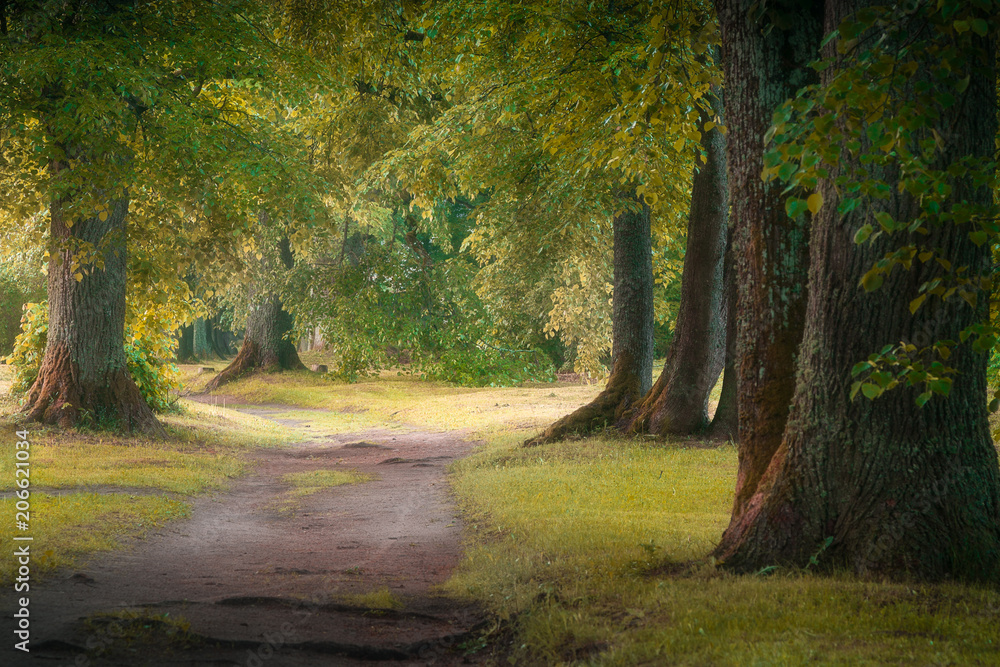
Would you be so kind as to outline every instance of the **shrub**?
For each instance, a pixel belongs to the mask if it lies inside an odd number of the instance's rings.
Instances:
[[[173,355],[174,338],[161,330],[126,325],[124,349],[128,369],[146,403],[156,412],[165,412],[175,410],[175,401],[171,401],[171,391],[179,387],[177,366],[167,360]],[[13,352],[7,359],[7,363],[13,366],[15,373],[12,393],[23,394],[29,390],[37,377],[47,343],[48,313],[47,302],[25,304],[21,322],[21,332],[15,339]]]

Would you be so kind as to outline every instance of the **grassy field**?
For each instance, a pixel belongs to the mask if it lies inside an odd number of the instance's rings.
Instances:
[[[932,665],[1000,664],[1000,591],[952,584],[924,585],[870,581],[781,569],[742,578],[718,571],[706,557],[728,521],[737,459],[733,446],[707,447],[697,440],[635,441],[603,436],[527,449],[519,444],[543,426],[595,395],[597,386],[554,384],[505,389],[453,387],[393,374],[351,385],[331,382],[316,374],[302,372],[259,377],[229,385],[220,399],[230,404],[266,404],[277,418],[309,418],[315,435],[379,428],[458,429],[480,443],[475,453],[451,468],[452,490],[466,517],[467,555],[444,592],[481,603],[497,619],[485,641],[502,647],[501,658],[514,664],[681,665],[912,664]],[[263,422],[216,407],[186,403],[187,414],[165,419],[173,437],[166,443],[128,443],[106,435],[37,433],[38,484],[72,490],[83,480],[88,484],[156,489],[147,506],[131,503],[136,519],[120,514],[122,507],[101,506],[80,488],[80,500],[98,518],[81,521],[75,510],[61,524],[54,509],[38,506],[54,530],[73,534],[95,523],[131,535],[186,511],[177,495],[212,491],[242,472],[242,456],[251,447],[276,445],[278,435]],[[295,490],[363,479],[288,480]],[[398,602],[373,593],[359,605],[390,608]],[[53,568],[75,557],[72,547],[53,550]],[[75,544],[77,550],[111,547],[120,535],[113,532],[106,544]],[[206,382],[211,375],[185,369],[195,382]],[[98,448],[102,456],[85,456]]]

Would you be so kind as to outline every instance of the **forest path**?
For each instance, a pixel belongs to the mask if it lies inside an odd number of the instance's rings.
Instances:
[[[32,652],[29,660],[13,664],[82,665],[338,665],[391,661],[395,664],[446,665],[470,663],[461,646],[482,618],[476,609],[437,594],[434,587],[444,582],[461,558],[461,524],[447,487],[446,465],[472,449],[466,433],[379,429],[325,436],[293,406],[260,406],[240,409],[288,427],[290,446],[253,453],[254,471],[218,494],[195,498],[190,519],[176,522],[121,551],[99,555],[75,571],[35,586],[31,590]],[[316,470],[355,471],[375,477],[373,481],[329,488],[295,499],[283,475]],[[145,614],[140,620],[85,627],[81,619],[97,613],[120,613],[128,610]],[[366,601],[350,598],[374,592],[403,604],[387,611],[371,611]],[[160,621],[180,618],[191,624],[187,635]],[[112,639],[139,631],[144,639],[130,646]],[[111,647],[96,658],[83,658],[79,648]],[[296,419],[280,419],[281,412],[296,411]],[[194,639],[190,647],[178,639]]]

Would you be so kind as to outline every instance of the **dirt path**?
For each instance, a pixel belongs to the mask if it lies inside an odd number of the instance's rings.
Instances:
[[[444,582],[461,557],[461,525],[447,492],[446,465],[472,448],[461,433],[376,431],[306,439],[285,449],[257,451],[255,472],[237,481],[227,492],[195,500],[191,519],[176,523],[125,550],[97,557],[78,570],[31,588],[32,654],[27,662],[21,653],[3,664],[90,665],[331,665],[390,660],[397,664],[466,664],[473,660],[459,647],[481,620],[477,611],[436,594],[433,587]],[[127,623],[85,629],[79,619],[96,613],[132,610],[190,621],[189,636],[147,619],[135,626],[160,638],[130,648],[119,642],[97,659],[84,659],[80,649],[110,646],[114,637],[136,630]],[[286,474],[321,469],[355,470],[375,476],[375,481],[325,489],[290,503],[289,486],[280,479]],[[374,613],[349,597],[386,589],[404,605],[396,610]],[[291,441],[299,438],[311,424],[287,421]],[[273,418],[279,410],[263,407],[251,412]],[[194,639],[194,647],[181,648],[179,638]]]

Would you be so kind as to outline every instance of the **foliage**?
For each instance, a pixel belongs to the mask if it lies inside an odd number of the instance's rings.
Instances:
[[[38,268],[41,262],[40,253],[4,247],[0,252],[0,355],[8,354],[12,349],[15,338],[20,330],[20,323],[24,304],[45,299],[46,290],[44,277]],[[5,246],[4,239],[0,238],[0,247]]]
[[[411,233],[403,243],[385,242],[359,233],[353,238],[350,258],[300,269],[295,279],[303,283],[289,292],[299,321],[320,326],[337,361],[331,370],[332,376],[349,381],[377,374],[382,368],[403,367],[427,377],[475,386],[512,384],[531,379],[551,378],[551,361],[536,349],[511,349],[509,340],[519,344],[524,339],[501,337],[489,313],[471,287],[474,268],[463,256],[448,257]],[[309,285],[324,285],[320,298],[302,298]]]
[[[992,296],[994,276],[980,267],[952,265],[947,249],[932,247],[921,241],[931,230],[951,225],[964,229],[974,244],[995,243],[1000,234],[1000,209],[994,204],[977,204],[968,197],[971,191],[987,187],[997,190],[996,155],[955,155],[951,145],[957,135],[948,125],[957,114],[968,113],[966,96],[972,70],[994,68],[995,54],[987,45],[1000,34],[1000,14],[993,0],[941,0],[868,7],[843,22],[823,43],[835,43],[837,55],[816,61],[816,70],[836,72],[826,84],[806,87],[777,111],[767,137],[772,144],[765,157],[764,177],[778,179],[811,193],[807,198],[789,197],[785,203],[789,216],[818,212],[825,202],[818,183],[846,164],[845,154],[862,166],[837,176],[838,215],[867,210],[868,221],[853,231],[855,244],[871,244],[881,237],[895,239],[893,246],[862,278],[860,287],[869,291],[880,289],[886,276],[895,269],[935,268],[935,276],[922,282],[914,294],[902,294],[912,314],[937,298],[941,305],[965,302],[980,313]],[[915,401],[921,406],[935,394],[948,396],[955,371],[946,362],[958,344],[969,341],[973,350],[985,352],[997,345],[1000,329],[984,320],[959,332],[938,314],[928,340],[892,342],[855,366],[852,392],[873,399],[895,386],[922,386]],[[889,202],[898,193],[908,193],[918,204],[906,219],[895,219],[878,206],[866,206],[866,202]],[[1000,405],[1000,393],[996,395],[993,406]]]
[[[26,393],[34,383],[41,365],[47,340],[48,322],[47,301],[36,303],[27,303],[23,305],[23,314],[21,320],[21,331],[15,339],[11,355],[6,358],[6,362],[16,370],[11,392],[18,394]]]
[[[175,410],[175,401],[170,394],[179,388],[177,367],[170,362],[176,342],[172,336],[161,328],[150,327],[144,319],[138,325],[126,326],[124,349],[127,367],[143,398],[154,411],[162,413]],[[15,378],[11,392],[23,394],[27,392],[34,383],[40,369],[46,346],[48,327],[48,302],[25,304],[21,333],[17,336],[12,354],[6,360],[15,368]]]

